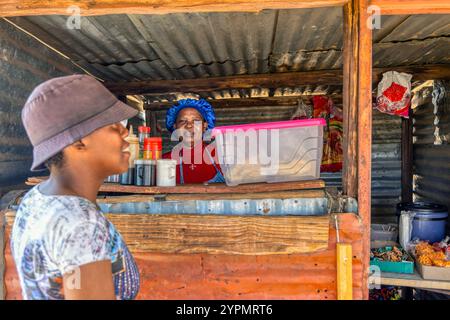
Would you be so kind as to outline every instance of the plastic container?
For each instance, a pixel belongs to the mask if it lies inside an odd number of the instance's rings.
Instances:
[[[129,144],[128,150],[130,153],[128,170],[120,175],[120,184],[126,185],[130,185],[134,184],[135,176],[135,165],[134,161],[139,158],[139,141],[138,137],[134,134],[132,126],[130,126],[129,135],[125,139]]]
[[[216,138],[218,159],[227,184],[231,186],[248,183],[266,182],[270,183],[316,179],[320,178],[320,166],[322,157],[323,141],[323,128],[326,124],[325,120],[321,118],[316,119],[298,120],[218,127],[213,129],[212,136]]]
[[[176,186],[176,168],[177,162],[176,160],[168,159],[161,159],[156,161],[157,165],[156,172],[156,177],[157,175],[156,182],[157,186],[168,187]]]
[[[417,238],[421,240],[426,240],[432,242],[438,242],[445,238],[446,232],[446,225],[448,217],[448,211],[447,207],[443,205],[425,202],[416,202],[412,203],[399,203],[397,206],[397,214],[400,215],[402,211],[408,211],[416,213],[412,224],[412,229],[411,240]]]
[[[151,128],[147,126],[140,126],[138,127],[139,139],[139,158],[143,158],[144,140],[149,137],[150,137]]]
[[[160,137],[151,137],[149,138],[145,138],[144,143],[143,155],[143,159],[152,160],[156,160],[161,159],[162,155],[162,138]]]
[[[397,241],[398,237],[398,226],[395,224],[372,224],[371,227],[371,241]]]

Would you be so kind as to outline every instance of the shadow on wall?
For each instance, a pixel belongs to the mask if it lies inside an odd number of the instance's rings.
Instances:
[[[83,72],[67,60],[34,39],[3,20],[0,21],[0,67],[2,76],[0,80],[0,196],[9,190],[24,187],[23,181],[32,174],[29,170],[32,160],[32,148],[21,121],[21,110],[27,98],[35,86],[50,78]]]

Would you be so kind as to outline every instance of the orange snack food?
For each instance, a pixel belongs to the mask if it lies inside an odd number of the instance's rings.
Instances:
[[[450,267],[450,261],[446,261],[446,255],[441,251],[435,251],[429,243],[425,242],[419,242],[415,248],[415,254],[419,263],[425,265],[429,266],[444,267]]]

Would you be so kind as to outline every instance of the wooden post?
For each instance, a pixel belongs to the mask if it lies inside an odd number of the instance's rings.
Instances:
[[[368,273],[370,250],[371,195],[371,168],[372,126],[372,31],[367,24],[369,16],[367,9],[369,0],[355,0],[344,6],[344,76],[343,80],[344,134],[344,155],[343,186],[345,194],[358,199],[358,210],[364,230],[363,241],[363,271],[362,284],[364,289],[363,298],[368,300]]]
[[[343,190],[345,195],[356,198],[357,196],[357,164],[356,160],[357,152],[357,75],[358,37],[355,12],[358,8],[353,8],[353,3],[349,2],[344,7],[344,34],[343,57],[343,120],[344,147],[342,180],[343,178]]]
[[[372,31],[368,24],[369,14],[367,10],[368,6],[368,0],[354,0],[358,8],[357,14],[358,24],[358,85],[357,89],[358,99],[358,146],[357,150],[358,172],[358,211],[362,221],[364,233],[363,234],[363,287],[367,288],[363,293],[363,298],[368,299],[368,280],[370,249],[371,200],[371,177],[372,135]]]

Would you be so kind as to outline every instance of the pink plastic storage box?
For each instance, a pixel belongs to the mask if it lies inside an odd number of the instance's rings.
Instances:
[[[227,126],[213,128],[212,135],[216,139],[218,159],[226,181],[226,185],[233,186],[248,183],[266,182],[270,183],[316,179],[320,178],[320,168],[323,145],[323,128],[326,124],[325,120],[321,118],[298,120]]]

